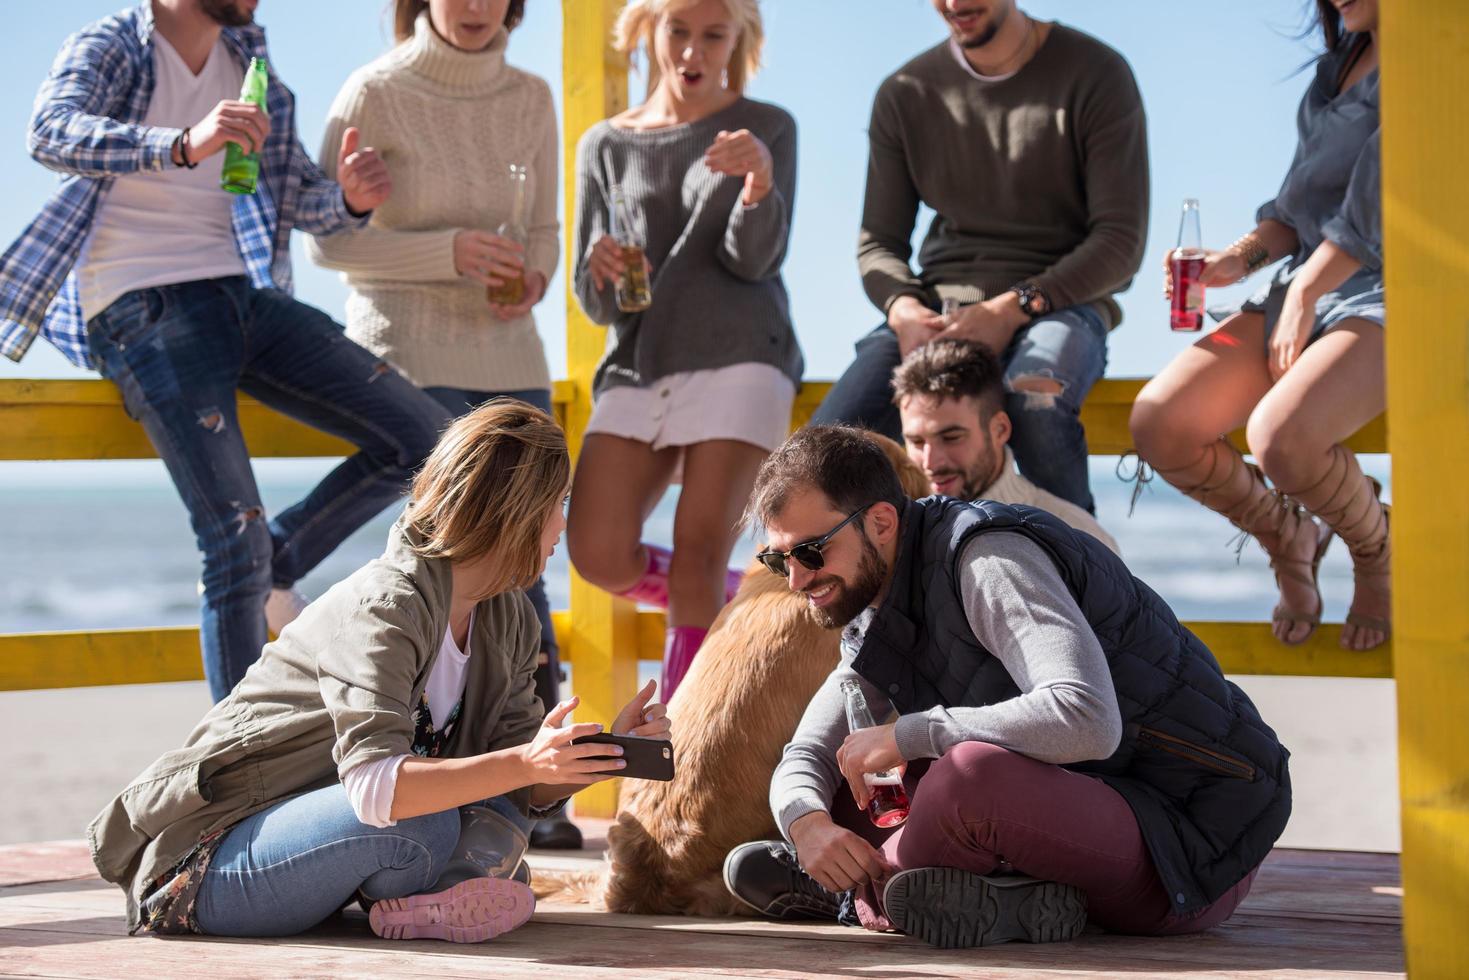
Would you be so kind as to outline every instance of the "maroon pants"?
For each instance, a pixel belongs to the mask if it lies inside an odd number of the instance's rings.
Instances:
[[[906,781],[911,799],[910,817],[894,831],[877,829],[855,805],[844,785],[832,812],[835,821],[880,847],[888,861],[899,870],[935,866],[954,867],[981,874],[1011,870],[1033,877],[1077,886],[1087,897],[1089,920],[1110,931],[1159,936],[1195,932],[1223,923],[1247,895],[1255,875],[1253,871],[1207,908],[1186,915],[1176,913],[1151,860],[1134,814],[1122,796],[1099,779],[1037,761],[987,743],[965,741],[926,766],[911,764]],[[888,927],[871,885],[857,894],[857,912],[863,923],[872,929]]]

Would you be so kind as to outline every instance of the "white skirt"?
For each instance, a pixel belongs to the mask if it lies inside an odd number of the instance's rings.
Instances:
[[[768,364],[746,362],[718,369],[687,372],[666,376],[648,387],[621,386],[610,388],[596,398],[586,432],[612,435],[648,443],[655,451],[719,439],[747,442],[769,452],[782,443],[789,433],[796,386],[783,372]]]

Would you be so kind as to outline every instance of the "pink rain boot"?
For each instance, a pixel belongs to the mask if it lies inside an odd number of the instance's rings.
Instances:
[[[668,608],[668,576],[673,552],[658,546],[644,543],[643,547],[649,557],[642,577],[630,588],[617,594],[632,601],[664,609]]]
[[[676,626],[666,630],[662,678],[659,690],[661,699],[665,704],[672,699],[674,692],[688,671],[699,648],[708,632],[705,628],[689,626]]]
[[[664,609],[668,609],[668,577],[671,564],[672,552],[659,546],[644,543],[643,547],[648,557],[643,575],[632,587],[618,594],[632,601]],[[737,592],[745,574],[741,569],[728,569],[726,573],[725,590],[725,603],[731,601]]]
[[[725,588],[725,603],[727,604],[733,600],[736,595],[743,580],[745,574],[743,570],[731,568],[727,570]]]

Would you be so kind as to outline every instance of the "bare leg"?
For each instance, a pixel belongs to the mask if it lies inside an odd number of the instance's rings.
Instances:
[[[1290,495],[1332,525],[1352,549],[1358,576],[1350,613],[1364,620],[1387,621],[1390,617],[1390,583],[1387,575],[1364,570],[1364,558],[1386,567],[1378,554],[1379,509],[1374,505],[1375,493],[1340,442],[1379,415],[1386,406],[1383,328],[1366,320],[1346,320],[1313,343],[1259,403],[1248,421],[1247,435],[1252,451],[1276,487],[1293,488]],[[1367,650],[1386,640],[1386,630],[1348,622],[1342,633],[1342,645],[1350,649]]]
[[[1197,459],[1205,446],[1245,423],[1254,407],[1271,388],[1263,335],[1263,315],[1246,313],[1231,317],[1218,328],[1181,353],[1139,392],[1129,421],[1135,445],[1140,455],[1158,469],[1185,467]]]
[[[1285,643],[1299,643],[1310,635],[1320,611],[1320,599],[1312,577],[1294,569],[1310,568],[1318,551],[1318,534],[1313,522],[1291,518],[1283,503],[1263,498],[1263,485],[1251,485],[1242,460],[1232,448],[1220,442],[1222,436],[1246,423],[1252,410],[1271,389],[1272,381],[1267,367],[1263,315],[1244,312],[1233,317],[1185,351],[1142,389],[1135,403],[1129,423],[1139,455],[1168,480],[1211,508],[1221,511],[1257,538],[1276,564],[1281,601],[1272,619],[1275,636]]]
[[[617,594],[631,588],[642,577],[648,560],[640,542],[642,527],[669,484],[677,461],[678,449],[653,450],[649,443],[598,433],[587,436],[579,458],[573,480],[567,531],[568,553],[578,573],[595,585]]]
[[[726,565],[731,549],[740,535],[736,527],[751,492],[758,469],[768,452],[750,443],[734,440],[712,440],[687,446],[684,464],[683,485],[675,514],[673,555],[670,576],[669,626],[709,627],[725,602]]]

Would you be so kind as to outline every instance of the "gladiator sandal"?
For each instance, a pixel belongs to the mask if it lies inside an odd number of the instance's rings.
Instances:
[[[1318,582],[1319,567],[1333,535],[1330,527],[1317,524],[1300,505],[1267,486],[1259,467],[1245,462],[1241,454],[1222,438],[1207,445],[1193,463],[1174,468],[1154,467],[1155,472],[1186,495],[1225,516],[1239,531],[1236,548],[1241,550],[1250,537],[1255,537],[1269,558],[1278,590],[1285,578],[1309,586],[1315,594],[1314,612],[1290,608],[1283,599],[1271,611],[1276,637],[1289,646],[1306,642],[1320,623],[1322,604]],[[1312,527],[1317,545],[1310,559],[1292,557],[1285,549],[1301,532],[1303,523]],[[1305,633],[1296,639],[1287,639],[1300,624],[1309,627]]]
[[[1313,485],[1288,495],[1319,518],[1347,544],[1353,561],[1354,594],[1352,609],[1346,616],[1346,623],[1358,628],[1379,631],[1385,640],[1391,631],[1391,619],[1356,612],[1358,594],[1375,591],[1390,594],[1390,560],[1389,507],[1380,502],[1381,484],[1362,473],[1353,453],[1340,444],[1331,446],[1329,465],[1324,475]],[[1380,641],[1362,650],[1380,646]]]

